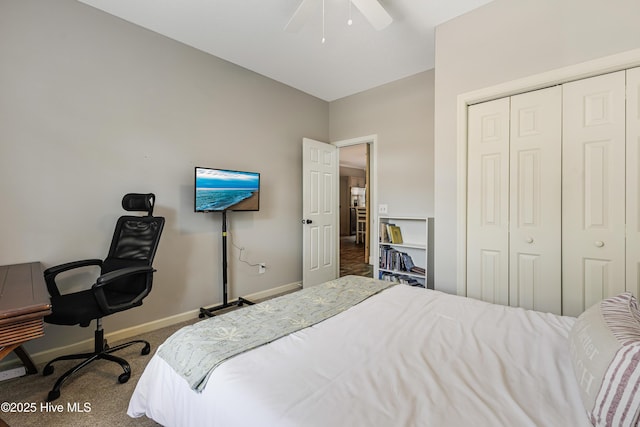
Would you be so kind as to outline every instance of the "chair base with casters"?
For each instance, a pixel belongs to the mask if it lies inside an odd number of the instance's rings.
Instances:
[[[122,384],[127,382],[130,378],[131,374],[131,369],[129,363],[124,359],[110,354],[135,344],[144,344],[140,355],[148,355],[151,348],[149,342],[142,340],[136,340],[121,344],[114,347],[109,347],[105,338],[101,323],[101,319],[98,319],[95,332],[94,349],[94,353],[83,353],[60,356],[48,362],[43,369],[43,376],[47,376],[53,374],[54,370],[53,364],[58,361],[65,360],[73,360],[84,359],[83,361],[67,371],[59,377],[48,395],[47,401],[50,402],[56,399],[60,396],[60,389],[66,380],[71,376],[93,362],[100,359],[118,363],[122,368],[124,372],[118,376],[118,382]]]

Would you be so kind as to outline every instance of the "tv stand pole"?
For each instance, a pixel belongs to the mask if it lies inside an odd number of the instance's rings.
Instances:
[[[214,312],[223,309],[235,306],[241,307],[244,304],[251,305],[256,304],[244,298],[240,297],[235,301],[231,302],[228,301],[227,265],[227,220],[226,216],[227,210],[222,211],[222,262],[223,284],[223,301],[221,305],[208,308],[201,307],[199,317],[203,318],[204,316],[211,317],[215,316]]]

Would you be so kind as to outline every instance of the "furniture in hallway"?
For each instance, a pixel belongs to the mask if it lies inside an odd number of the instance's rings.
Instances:
[[[355,207],[356,215],[356,243],[365,243],[366,239],[367,226],[367,222],[366,207]]]

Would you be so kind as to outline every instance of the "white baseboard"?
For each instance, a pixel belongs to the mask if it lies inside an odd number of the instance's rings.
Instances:
[[[259,300],[269,298],[281,294],[299,290],[303,287],[301,282],[296,282],[290,284],[284,285],[255,293],[242,297],[249,300]]]
[[[200,309],[197,309],[127,328],[105,334],[105,338],[111,342],[125,340],[138,335],[160,329],[190,320],[196,319],[200,313]],[[91,351],[94,344],[93,339],[83,340],[83,341],[62,347],[58,347],[30,355],[35,364],[45,363],[55,358],[63,355]],[[301,282],[296,282],[247,295],[242,297],[248,300],[259,300],[275,296],[284,293],[295,291],[302,288]],[[0,370],[6,365],[15,364],[17,359],[0,363]]]

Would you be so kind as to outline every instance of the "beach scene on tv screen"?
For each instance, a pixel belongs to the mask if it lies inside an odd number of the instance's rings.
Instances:
[[[195,211],[247,210],[259,210],[259,174],[255,173],[198,168],[196,169],[195,192]]]

